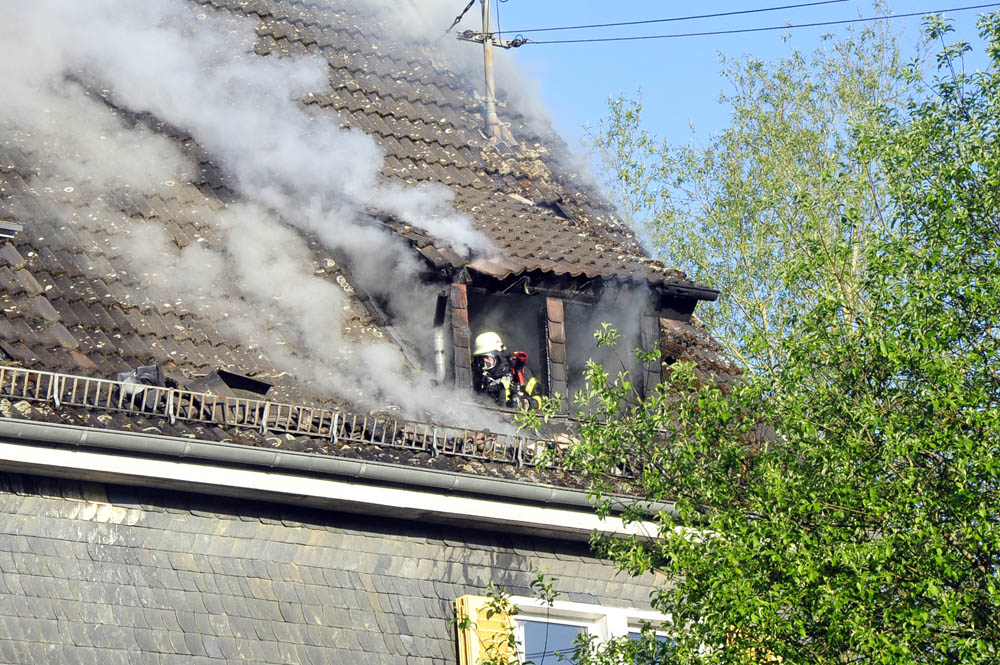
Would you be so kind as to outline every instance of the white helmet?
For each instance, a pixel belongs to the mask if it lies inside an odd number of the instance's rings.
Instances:
[[[496,332],[484,332],[476,337],[473,352],[473,356],[485,355],[494,352],[502,352],[505,348],[501,338]]]

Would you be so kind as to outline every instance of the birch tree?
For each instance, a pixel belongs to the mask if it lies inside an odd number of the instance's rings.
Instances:
[[[788,316],[801,305],[820,300],[830,288],[841,290],[845,307],[853,309],[869,306],[857,286],[864,267],[859,264],[871,235],[880,229],[884,195],[878,183],[879,164],[859,159],[844,159],[855,148],[858,133],[872,127],[875,109],[900,105],[911,83],[904,77],[897,36],[889,25],[879,25],[842,38],[824,38],[822,47],[809,55],[793,50],[777,63],[747,58],[721,60],[729,90],[718,100],[731,111],[729,126],[703,143],[676,144],[652,135],[643,128],[642,99],[613,98],[609,116],[591,136],[592,146],[605,165],[606,183],[622,211],[633,219],[658,259],[721,291],[719,302],[699,312],[715,336],[738,363],[754,371],[772,371],[781,360],[775,340],[788,332]],[[818,253],[825,259],[812,265],[816,272],[785,279],[778,269],[789,257],[802,252]]]

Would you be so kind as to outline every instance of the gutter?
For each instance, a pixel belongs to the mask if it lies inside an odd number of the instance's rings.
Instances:
[[[698,284],[692,284],[676,282],[665,282],[659,286],[664,295],[692,298],[702,301],[712,302],[716,300],[720,294],[718,290]]]
[[[479,496],[507,502],[512,501],[593,512],[587,492],[513,480],[489,478],[453,472],[400,466],[385,463],[354,460],[299,452],[259,448],[240,444],[216,442],[152,434],[96,429],[67,424],[45,423],[0,417],[0,440],[105,449],[122,452],[228,465],[235,465],[302,474],[313,474],[365,481],[369,484],[388,484],[419,490]],[[662,511],[674,512],[673,504],[662,502],[648,506],[649,514]],[[623,505],[636,499],[621,497]]]

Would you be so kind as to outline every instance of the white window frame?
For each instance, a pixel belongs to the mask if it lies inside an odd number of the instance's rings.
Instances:
[[[513,619],[518,646],[519,656],[523,661],[525,656],[524,633],[521,621],[525,620],[576,625],[584,627],[588,633],[596,636],[596,642],[601,645],[611,639],[628,636],[629,632],[637,632],[643,623],[648,622],[658,627],[672,624],[671,615],[653,611],[603,606],[594,604],[555,600],[551,606],[537,598],[518,596],[512,596],[509,600],[520,612]]]

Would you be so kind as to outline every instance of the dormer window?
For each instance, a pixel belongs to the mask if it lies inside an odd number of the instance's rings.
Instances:
[[[514,409],[522,403],[535,404],[534,396],[560,394],[570,399],[576,391],[585,388],[585,367],[589,358],[600,363],[613,375],[626,370],[639,395],[645,395],[659,380],[659,363],[640,366],[635,357],[634,348],[655,349],[659,343],[658,317],[644,292],[619,290],[614,298],[573,299],[547,294],[504,291],[455,283],[452,288],[452,334],[455,345],[455,386],[465,390],[473,390],[498,405]],[[614,348],[598,347],[594,335],[603,322],[609,322],[619,332],[620,340]],[[516,399],[518,380],[522,386],[533,383],[529,398]]]

